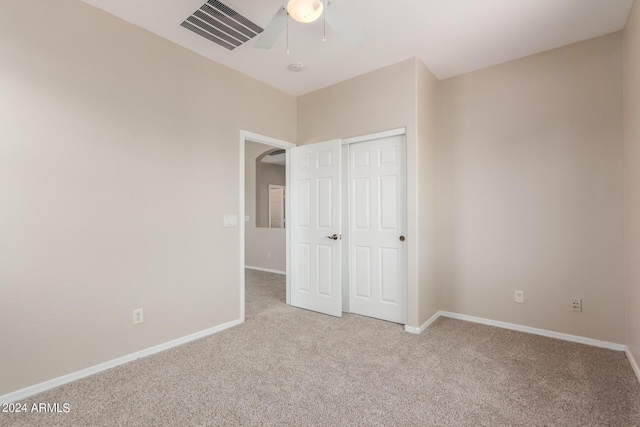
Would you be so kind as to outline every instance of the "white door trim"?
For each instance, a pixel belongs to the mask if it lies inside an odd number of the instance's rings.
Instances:
[[[240,275],[239,288],[240,308],[240,321],[245,322],[245,219],[245,142],[248,141],[256,142],[284,149],[286,150],[286,162],[289,163],[289,153],[288,149],[296,146],[296,144],[244,130],[240,130],[239,137],[239,232],[239,239],[240,263],[239,267]],[[289,296],[289,271],[290,267],[289,232],[288,226],[286,229],[286,275],[287,297]],[[288,194],[285,198],[285,217],[289,217],[289,206],[288,201]],[[286,191],[288,191],[289,185],[289,170],[287,167],[286,172]]]
[[[406,128],[403,127],[375,133],[371,134],[358,136],[342,140],[342,145],[346,145],[361,142],[371,141],[372,140],[389,137],[401,135],[406,135]]]

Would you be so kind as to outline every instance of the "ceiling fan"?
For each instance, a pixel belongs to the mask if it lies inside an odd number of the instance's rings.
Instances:
[[[288,16],[299,22],[306,23],[314,22],[324,14],[325,23],[331,27],[340,37],[346,41],[348,45],[354,47],[362,43],[366,38],[365,34],[361,31],[345,13],[340,10],[333,0],[289,0],[287,4],[281,6],[255,42],[254,47],[261,49],[271,49],[285,28],[288,28]]]

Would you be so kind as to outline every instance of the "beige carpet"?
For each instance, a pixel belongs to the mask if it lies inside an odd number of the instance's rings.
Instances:
[[[284,305],[284,276],[247,270],[247,323],[220,333],[74,382],[29,399],[28,402],[70,403],[71,411],[66,414],[0,415],[0,426],[40,425],[45,426],[226,426],[265,425],[372,426],[640,426],[640,385],[623,353],[445,318],[441,318],[420,335],[407,334],[399,325],[350,314],[338,319]]]

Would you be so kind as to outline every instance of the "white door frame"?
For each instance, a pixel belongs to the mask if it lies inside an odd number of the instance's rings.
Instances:
[[[240,273],[239,308],[241,321],[245,322],[245,215],[245,145],[246,141],[256,142],[284,149],[286,150],[286,163],[289,164],[289,153],[288,149],[296,146],[296,144],[266,136],[243,130],[240,130],[239,139],[239,232],[240,264],[239,269]],[[289,273],[290,267],[289,228],[285,226],[286,234],[286,272],[287,302],[289,305]],[[285,217],[289,217],[289,209],[287,192],[289,187],[289,167],[286,168],[285,211]]]
[[[401,135],[406,135],[406,128],[401,128],[393,129],[376,133],[359,136],[354,137],[345,139],[342,140],[342,145],[347,145],[360,142],[364,142],[372,140]]]

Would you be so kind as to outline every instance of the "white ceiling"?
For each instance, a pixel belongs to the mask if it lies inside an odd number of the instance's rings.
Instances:
[[[82,0],[114,15],[159,35],[199,54],[293,95],[301,95],[417,55],[439,79],[446,78],[623,29],[633,0],[397,0],[393,1],[369,0],[335,0],[335,5],[348,15],[367,36],[367,41],[353,49],[328,28],[326,42],[322,43],[322,20],[306,25],[290,20],[290,54],[286,54],[286,36],[284,32],[270,51],[253,48],[255,39],[233,51],[229,51],[181,27],[181,23],[207,0]],[[283,0],[220,0],[264,28],[282,4]],[[303,62],[305,70],[296,74],[286,69],[291,62]]]

